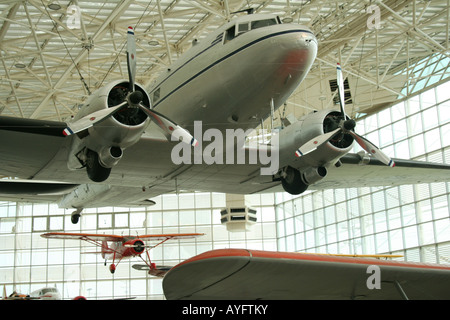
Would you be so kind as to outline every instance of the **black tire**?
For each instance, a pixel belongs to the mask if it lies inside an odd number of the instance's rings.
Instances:
[[[306,191],[308,187],[305,183],[301,180],[300,173],[298,170],[291,167],[287,167],[286,170],[286,176],[284,179],[282,176],[281,180],[283,188],[285,191],[293,195],[297,195],[302,193]]]
[[[88,150],[86,156],[87,157],[86,162],[86,168],[87,174],[90,179],[95,182],[102,182],[106,180],[109,176],[111,171],[111,168],[106,168],[101,165],[99,161],[98,154],[92,150]]]
[[[77,224],[79,220],[80,216],[80,214],[73,214],[71,217],[71,221],[73,224]]]

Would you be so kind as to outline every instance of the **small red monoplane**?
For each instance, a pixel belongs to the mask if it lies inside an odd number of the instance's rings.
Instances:
[[[122,259],[138,256],[143,260],[148,267],[150,274],[157,276],[162,276],[166,273],[160,271],[154,263],[151,262],[149,252],[150,250],[171,239],[181,239],[194,238],[205,234],[199,233],[165,234],[160,234],[136,236],[126,236],[99,234],[75,233],[46,233],[41,235],[42,237],[51,239],[83,240],[102,248],[100,253],[105,260],[105,266],[106,264],[106,260],[112,260],[112,263],[109,268],[110,272],[114,273],[118,264],[119,264]],[[160,241],[154,245],[145,245],[143,239],[158,241]],[[141,256],[144,252],[149,260],[147,261]],[[108,242],[112,242],[111,246],[108,246]],[[114,261],[118,261],[116,265]]]

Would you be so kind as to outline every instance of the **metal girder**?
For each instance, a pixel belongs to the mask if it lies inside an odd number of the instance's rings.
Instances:
[[[448,53],[449,41],[450,0],[422,1],[417,0],[351,1],[336,0],[286,1],[233,0],[213,1],[187,0],[160,0],[151,2],[144,0],[114,0],[96,3],[88,1],[58,1],[62,8],[53,10],[48,7],[52,0],[30,0],[26,2],[5,1],[0,4],[0,114],[7,115],[60,120],[73,115],[89,93],[99,86],[112,80],[126,76],[123,46],[128,25],[136,26],[136,44],[139,54],[137,77],[142,84],[148,85],[180,55],[190,47],[193,39],[201,41],[207,33],[234,17],[236,11],[252,8],[258,13],[272,13],[310,27],[319,39],[318,59],[304,82],[290,98],[285,112],[300,116],[315,109],[327,107],[333,96],[328,83],[335,77],[334,63],[340,61],[352,84],[353,108],[361,112],[375,110],[374,105],[388,105],[403,97],[402,88],[407,86],[409,94],[417,90],[413,80],[431,77],[423,71],[411,78],[419,61],[432,62],[438,53],[444,59],[450,58]],[[381,29],[368,29],[366,22],[372,14],[366,10],[370,4],[380,9]],[[79,30],[70,28],[68,22],[72,14],[68,8],[71,4],[81,9]],[[448,78],[448,71],[438,71],[442,74],[439,83]],[[149,45],[156,40],[160,45]],[[84,86],[81,76],[88,85]],[[395,75],[403,74],[403,78]]]
[[[117,6],[113,12],[104,22],[97,30],[92,37],[92,41],[95,42],[95,40],[101,37],[105,34],[110,23],[112,23],[125,11],[127,7],[131,4],[132,0],[125,0]],[[70,65],[56,83],[55,82],[54,88],[58,88],[64,85],[65,82],[70,73],[82,59],[84,59],[88,53],[88,49],[84,48],[83,49],[80,54],[73,60],[73,64]],[[42,110],[46,106],[53,95],[53,90],[47,94],[47,95],[41,102],[33,113],[32,112],[31,118],[37,118]]]

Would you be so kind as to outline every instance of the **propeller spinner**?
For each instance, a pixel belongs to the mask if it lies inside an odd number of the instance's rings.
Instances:
[[[298,149],[295,154],[298,158],[316,150],[318,147],[327,142],[337,135],[342,133],[351,135],[362,148],[367,152],[372,155],[383,163],[391,167],[395,166],[394,161],[368,140],[354,132],[356,122],[348,117],[345,112],[344,89],[342,71],[340,64],[338,62],[337,67],[337,72],[338,90],[340,101],[340,110],[341,114],[339,123],[337,128],[331,131],[316,137],[307,142]]]

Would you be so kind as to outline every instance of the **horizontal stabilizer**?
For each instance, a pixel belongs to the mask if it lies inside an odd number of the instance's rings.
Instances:
[[[149,269],[151,268],[147,265],[145,264],[136,264],[132,266],[135,269],[141,271],[148,271],[149,274],[158,277],[164,277],[169,270],[173,268],[172,266],[157,266],[153,269]]]

